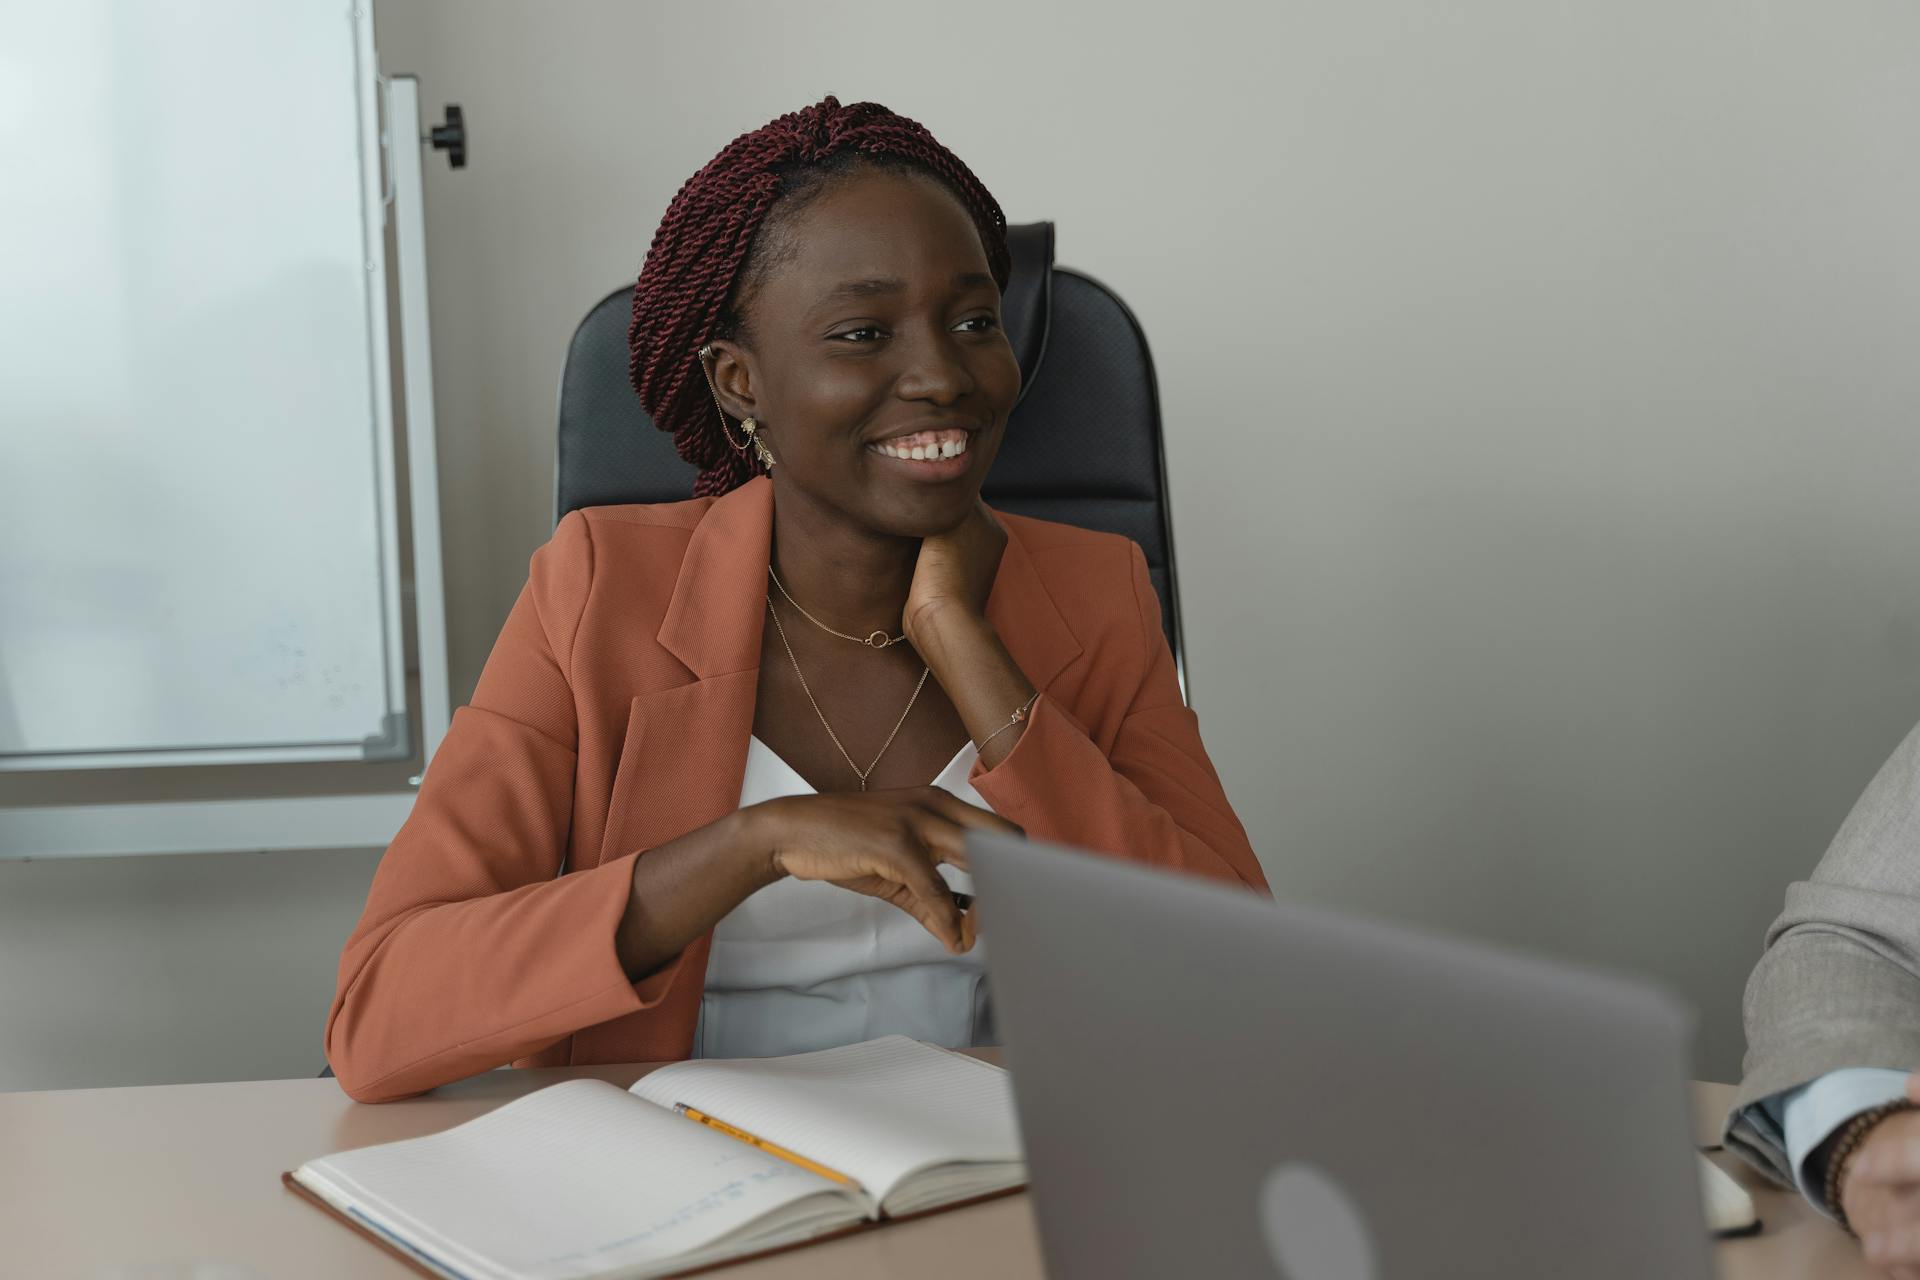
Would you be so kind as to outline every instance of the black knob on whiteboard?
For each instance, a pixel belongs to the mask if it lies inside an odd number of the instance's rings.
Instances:
[[[450,166],[455,169],[465,167],[467,134],[462,109],[458,104],[448,104],[445,108],[445,119],[443,124],[431,128],[429,138],[434,148],[449,151]]]

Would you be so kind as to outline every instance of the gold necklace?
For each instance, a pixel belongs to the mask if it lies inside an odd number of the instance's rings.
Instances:
[[[771,596],[766,596],[768,610],[795,672],[816,714],[833,743],[859,780],[861,791],[866,791],[868,778],[893,742],[923,687],[931,668],[924,667],[913,693],[883,746],[864,772],[856,765],[827,720],[804,677],[773,604]]]
[[[839,632],[821,622],[798,604],[780,581],[771,564],[769,564],[768,571],[776,586],[791,605],[816,626],[836,636],[877,649],[882,649],[903,641],[908,637],[904,634],[888,638],[883,630],[875,630],[864,638]]]

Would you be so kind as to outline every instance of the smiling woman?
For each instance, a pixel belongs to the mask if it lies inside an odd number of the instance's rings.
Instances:
[[[945,185],[913,170],[889,170],[861,162],[842,167],[840,181],[767,227],[777,245],[777,270],[746,274],[746,297],[727,337],[714,340],[708,369],[723,414],[756,420],[757,434],[794,482],[793,491],[810,494],[869,528],[917,538],[944,532],[967,518],[1019,390],[1020,369],[999,322],[999,288],[974,222]]]
[[[991,996],[974,936],[963,836],[968,829],[1013,830],[1262,888],[1265,882],[1183,704],[1141,551],[1126,539],[993,512],[979,499],[1021,379],[999,318],[1008,265],[1003,212],[970,171],[918,125],[877,105],[826,100],[738,138],[683,185],[663,217],[635,289],[631,376],[644,407],[701,473],[691,502],[584,509],[567,517],[539,553],[469,705],[459,710],[345,950],[327,1030],[328,1057],[347,1092],[364,1101],[402,1097],[489,1067],[790,1053],[896,1032],[955,1047],[994,1040]]]

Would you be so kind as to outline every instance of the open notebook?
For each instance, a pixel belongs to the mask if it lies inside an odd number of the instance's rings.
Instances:
[[[1697,1153],[1701,1182],[1703,1206],[1709,1230],[1713,1235],[1723,1237],[1750,1234],[1759,1230],[1761,1225],[1751,1196],[1727,1173],[1709,1160],[1704,1153]]]
[[[777,1058],[691,1061],[660,1068],[626,1090],[587,1078],[547,1087],[437,1135],[353,1150],[309,1161],[283,1179],[431,1273],[471,1280],[499,1278],[656,1277],[791,1245],[874,1221],[947,1206],[1020,1187],[1027,1178],[1008,1079],[1001,1068],[896,1035],[836,1049]],[[675,1110],[683,1107],[793,1154],[786,1159]]]

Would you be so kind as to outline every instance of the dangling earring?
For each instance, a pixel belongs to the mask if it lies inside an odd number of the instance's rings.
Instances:
[[[747,417],[741,424],[742,429],[749,439],[757,457],[770,474],[776,463],[775,459],[764,440],[756,434],[759,425],[754,417]]]
[[[720,418],[727,443],[738,453],[747,454],[749,446],[770,475],[777,462],[764,441],[755,434],[760,425],[752,416],[742,420],[741,428],[747,438],[748,444],[735,444],[727,413],[722,406],[713,380],[710,362],[717,354],[711,344],[699,348],[698,355]]]

